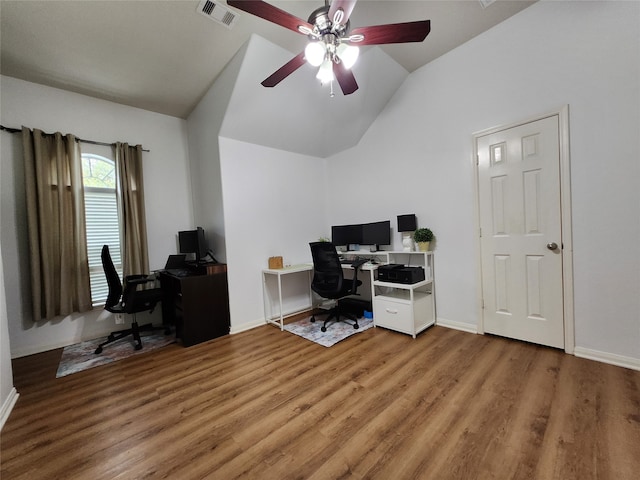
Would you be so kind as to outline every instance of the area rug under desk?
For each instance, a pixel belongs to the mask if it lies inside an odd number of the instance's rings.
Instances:
[[[329,347],[353,335],[373,327],[373,319],[362,318],[358,319],[359,329],[354,329],[352,323],[338,322],[328,324],[326,333],[321,331],[321,327],[324,321],[324,316],[316,317],[316,323],[310,321],[310,317],[288,324],[284,324],[284,330],[326,347]]]
[[[142,332],[141,337],[143,348],[140,350],[135,350],[133,337],[128,337],[103,347],[103,351],[100,355],[94,353],[98,345],[106,340],[107,336],[100,338],[83,342],[65,347],[62,354],[56,377],[58,378],[123,359],[131,356],[151,351],[175,342],[175,335],[166,335],[160,331],[158,332]]]

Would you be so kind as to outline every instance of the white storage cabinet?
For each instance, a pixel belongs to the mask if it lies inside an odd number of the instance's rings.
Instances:
[[[373,284],[374,296],[373,301],[374,325],[411,335],[414,339],[416,335],[435,323],[434,274],[432,252],[392,252],[389,259],[390,263],[400,263],[413,266],[422,266],[425,270],[425,280],[412,284],[405,284],[386,282],[375,280]]]

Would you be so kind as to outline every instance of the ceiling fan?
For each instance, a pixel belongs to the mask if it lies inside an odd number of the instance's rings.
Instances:
[[[426,20],[355,28],[351,31],[349,18],[357,0],[333,0],[329,6],[329,1],[325,0],[325,5],[314,10],[306,21],[261,0],[226,0],[229,5],[309,37],[310,42],[304,50],[260,83],[266,87],[273,87],[307,62],[319,68],[317,77],[323,84],[331,82],[336,79],[344,95],[348,95],[356,91],[358,87],[354,76],[350,69],[357,59],[359,52],[358,45],[373,45],[397,43],[422,42],[430,32],[430,20]]]

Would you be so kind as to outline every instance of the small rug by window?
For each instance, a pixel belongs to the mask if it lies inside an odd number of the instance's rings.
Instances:
[[[56,376],[58,378],[123,359],[131,356],[157,349],[175,342],[175,334],[167,335],[160,331],[142,332],[141,337],[143,348],[135,351],[133,337],[129,336],[111,344],[105,346],[101,354],[94,353],[99,344],[107,340],[107,336],[100,338],[68,346],[64,348]]]
[[[322,333],[321,328],[325,317],[322,315],[317,317],[315,323],[310,322],[310,317],[285,325],[284,330],[326,347],[329,347],[353,335],[373,327],[373,320],[364,318],[358,319],[359,328],[354,330],[352,322],[347,323],[343,322],[330,323],[327,327],[327,331]]]

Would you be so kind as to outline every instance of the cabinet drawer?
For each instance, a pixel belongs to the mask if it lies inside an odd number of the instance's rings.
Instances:
[[[409,304],[396,302],[386,299],[376,297],[374,300],[374,321],[376,325],[413,334],[413,307]]]

